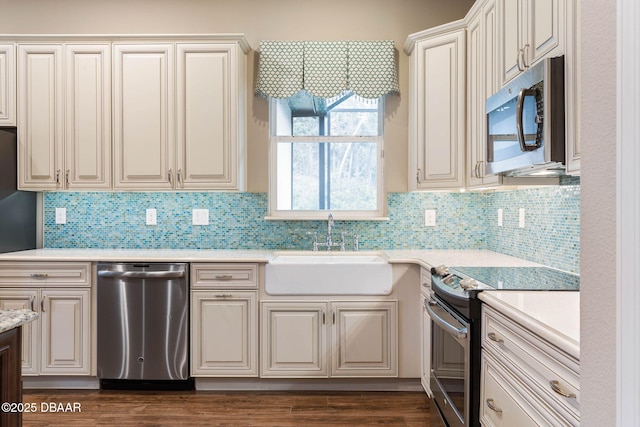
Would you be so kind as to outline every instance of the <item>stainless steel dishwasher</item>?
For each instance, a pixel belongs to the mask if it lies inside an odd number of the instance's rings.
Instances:
[[[103,388],[192,388],[193,381],[189,378],[188,353],[189,312],[188,263],[99,263],[97,267],[97,375]]]

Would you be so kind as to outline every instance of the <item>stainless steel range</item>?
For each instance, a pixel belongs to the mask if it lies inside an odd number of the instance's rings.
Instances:
[[[442,266],[432,269],[432,296],[424,301],[425,307],[432,321],[431,364],[430,384],[436,404],[432,406],[448,427],[479,427],[480,401],[481,311],[481,302],[478,298],[478,292],[497,290],[579,290],[579,275],[543,267],[451,267]]]

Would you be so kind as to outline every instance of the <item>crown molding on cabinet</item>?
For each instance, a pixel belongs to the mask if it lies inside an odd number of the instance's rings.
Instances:
[[[251,50],[250,46],[243,33],[216,33],[212,34],[0,34],[0,42],[30,43],[33,42],[41,43],[88,42],[120,42],[124,41],[141,42],[185,42],[183,41],[194,42],[228,41],[237,42],[241,49],[246,54]]]

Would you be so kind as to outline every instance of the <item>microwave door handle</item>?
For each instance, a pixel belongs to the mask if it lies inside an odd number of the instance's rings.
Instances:
[[[527,145],[525,142],[524,128],[523,123],[524,103],[526,96],[534,96],[537,101],[538,95],[538,91],[535,89],[522,89],[518,95],[516,105],[516,124],[518,141],[522,152],[533,151],[541,147],[541,140],[536,136],[536,143],[532,145]],[[540,118],[538,118],[539,122],[539,126],[542,126],[542,122]]]

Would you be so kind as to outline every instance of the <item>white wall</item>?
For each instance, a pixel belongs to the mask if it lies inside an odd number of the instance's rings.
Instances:
[[[389,97],[386,104],[387,118],[385,123],[386,151],[386,187],[388,191],[407,191],[408,57],[401,51],[409,34],[462,18],[473,4],[473,0],[328,0],[319,1],[301,0],[20,0],[0,0],[0,34],[135,34],[244,33],[253,50],[248,57],[248,136],[248,191],[266,192],[268,175],[267,149],[268,145],[268,106],[266,100],[252,96],[255,79],[255,51],[262,39],[301,40],[332,40],[341,39],[368,40],[393,39],[398,53],[399,74],[401,97]]]
[[[616,11],[616,1],[580,0],[582,8],[582,58],[581,62],[582,76],[582,104],[581,131],[583,147],[581,189],[581,412],[582,425],[598,427],[614,426],[616,422],[616,219]]]

